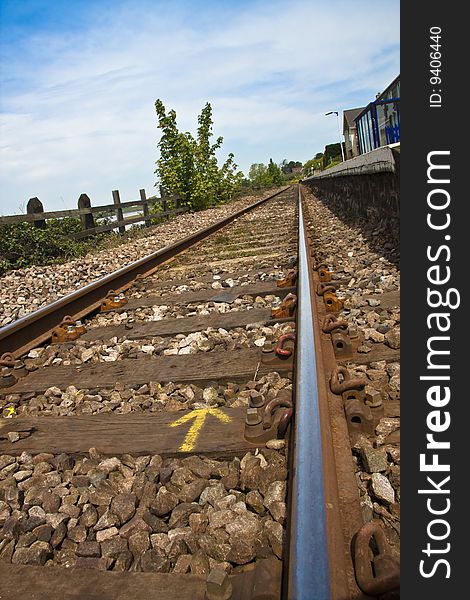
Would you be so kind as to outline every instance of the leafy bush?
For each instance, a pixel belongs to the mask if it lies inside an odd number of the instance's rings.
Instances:
[[[69,218],[48,220],[44,229],[38,228],[29,223],[19,223],[0,227],[0,275],[8,270],[22,268],[32,265],[46,265],[86,254],[90,249],[95,248],[104,236],[95,236],[90,240],[76,240],[66,237],[81,231],[81,219]]]
[[[157,100],[155,104],[158,120],[158,127],[163,131],[158,145],[160,155],[155,172],[159,179],[160,187],[165,190],[167,195],[176,194],[180,197],[182,204],[194,210],[204,209],[229,200],[240,186],[243,174],[237,170],[233,154],[229,154],[223,165],[219,168],[216,153],[222,145],[223,137],[218,137],[215,143],[211,143],[213,121],[211,104],[207,102],[198,118],[198,126],[196,139],[188,132],[183,133],[178,130],[175,110],[167,112],[161,100]]]

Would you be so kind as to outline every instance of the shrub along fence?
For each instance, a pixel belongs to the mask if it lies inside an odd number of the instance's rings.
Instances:
[[[124,233],[127,225],[144,222],[145,226],[152,225],[152,219],[165,217],[169,218],[189,209],[180,205],[178,196],[147,197],[144,189],[140,189],[140,200],[121,202],[119,190],[112,191],[113,204],[97,206],[91,206],[91,201],[87,194],[81,194],[78,201],[78,209],[45,212],[42,202],[36,197],[29,200],[27,206],[27,214],[4,216],[0,216],[0,226],[26,222],[32,223],[37,228],[46,229],[46,219],[59,219],[68,217],[81,218],[82,230],[67,237],[78,239],[85,238],[97,234],[118,229],[119,233]],[[94,217],[97,213],[101,217],[105,214],[115,215],[116,220],[103,225],[96,226]],[[141,214],[124,218],[124,212],[142,210]]]

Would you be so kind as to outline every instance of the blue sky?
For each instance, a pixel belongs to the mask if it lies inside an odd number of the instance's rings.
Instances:
[[[399,73],[399,0],[309,1],[246,0],[219,1],[103,0],[0,0],[0,214],[14,214],[33,196],[39,196],[47,210],[74,208],[80,193],[87,193],[95,204],[110,203],[112,189],[120,189],[122,201],[138,198],[140,187],[153,195],[158,141],[154,103],[160,97],[167,108],[175,108],[181,130],[195,131],[197,115],[207,100],[212,103],[216,134],[224,137],[222,158],[231,151],[245,174],[252,163],[286,159],[305,161],[338,138],[336,118],[323,113],[365,105]]]

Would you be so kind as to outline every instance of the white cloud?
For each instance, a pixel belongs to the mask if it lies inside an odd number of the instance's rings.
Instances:
[[[79,34],[36,35],[23,50],[24,59],[13,53],[4,63],[4,78],[15,77],[16,91],[11,85],[3,95],[4,112],[0,114],[0,213],[12,213],[30,196],[39,196],[49,210],[74,206],[80,193],[85,192],[97,202],[110,200],[112,189],[120,188],[122,199],[137,197],[140,186],[151,192],[158,134],[154,109],[155,98],[162,98],[166,106],[176,108],[180,128],[194,130],[198,113],[207,100],[213,104],[216,135],[224,135],[226,152],[233,151],[246,172],[251,162],[285,159],[304,160],[323,148],[324,144],[336,140],[336,123],[323,116],[326,111],[346,108],[372,99],[398,72],[398,4],[378,0],[369,2],[342,2],[325,5],[319,2],[260,3],[242,6],[228,18],[208,25],[202,18],[190,20],[182,5],[174,10],[148,12],[148,6],[132,3],[113,14],[102,14],[97,26]],[[365,91],[360,99],[357,90]]]

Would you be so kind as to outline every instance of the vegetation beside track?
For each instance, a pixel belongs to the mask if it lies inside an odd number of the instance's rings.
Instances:
[[[0,275],[10,270],[22,268],[33,265],[47,265],[84,255],[91,250],[101,248],[105,239],[111,236],[97,235],[87,240],[75,240],[68,237],[81,231],[80,219],[70,218],[48,220],[45,229],[38,228],[29,223],[18,223],[0,227]]]
[[[0,276],[12,270],[26,268],[32,266],[42,266],[58,264],[93,253],[114,248],[133,240],[146,237],[153,234],[154,230],[143,225],[133,225],[123,234],[112,232],[94,235],[93,237],[77,240],[70,238],[74,234],[82,231],[80,220],[76,218],[63,218],[61,219],[47,219],[45,229],[37,228],[31,223],[23,223],[0,226]],[[224,204],[229,204],[233,201],[249,197],[251,201],[255,201],[254,194],[258,197],[274,186],[267,186],[262,190],[255,190],[247,186],[238,192],[231,200],[227,200]],[[167,217],[158,215],[162,210],[161,204],[149,205],[150,220],[152,225],[159,225],[167,222]],[[97,217],[99,226],[110,222],[109,217],[103,217],[100,212]]]

